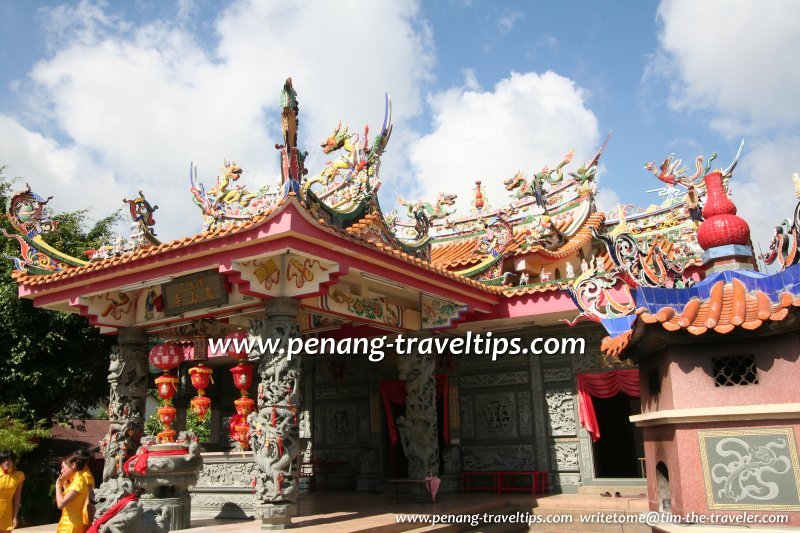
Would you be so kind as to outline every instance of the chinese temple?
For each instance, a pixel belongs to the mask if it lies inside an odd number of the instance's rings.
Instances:
[[[177,496],[196,517],[259,517],[267,527],[287,526],[308,483],[324,482],[331,490],[386,491],[393,480],[440,477],[443,491],[460,491],[502,476],[501,485],[531,491],[575,492],[625,486],[647,494],[653,510],[758,509],[762,506],[796,510],[800,484],[796,442],[798,402],[789,369],[799,353],[798,216],[779,227],[766,261],[780,263],[781,273],[759,274],[746,223],[736,215],[726,191],[742,149],[725,168],[713,169],[716,154],[696,157],[693,171],[673,156],[644,166],[662,183],[658,203],[642,209],[625,204],[606,214],[595,206],[598,164],[609,141],[573,164],[573,152],[530,173],[519,172],[504,180],[508,198],[488,198],[481,181],[476,181],[468,213],[455,212],[456,195],[442,192],[432,201],[397,199],[400,211],[384,212],[378,199],[381,160],[392,134],[391,99],[386,95],[384,118],[376,133],[338,125],[320,147],[331,159],[319,170],[306,170],[306,154],[297,143],[299,104],[290,78],[281,92],[280,186],[247,188],[242,168],[228,161],[209,187],[191,165],[187,185],[204,223],[202,233],[165,243],[156,238],[154,207],[142,192],[130,201],[131,233],[77,259],[47,245],[46,235],[57,227],[48,217],[45,198],[27,188],[9,197],[4,208],[22,252],[14,260],[20,296],[43,308],[84,315],[103,332],[119,336],[118,346],[110,356],[110,431],[102,444],[106,462],[103,479],[110,505],[132,494],[131,482],[165,461],[184,459],[186,476],[175,482]],[[580,350],[548,350],[544,353],[461,355],[446,351],[371,354],[284,355],[295,340],[416,339],[465,339],[477,336],[520,339],[523,346],[535,346],[534,339],[581,339]],[[163,404],[158,410],[164,429],[156,436],[144,436],[146,393],[153,383],[148,364],[164,372],[154,380]],[[212,431],[202,453],[183,430],[187,409],[210,419]],[[748,486],[732,461],[733,452],[746,459],[766,489]],[[243,349],[245,340],[273,341],[272,350]],[[175,529],[189,526],[185,518],[172,524]]]

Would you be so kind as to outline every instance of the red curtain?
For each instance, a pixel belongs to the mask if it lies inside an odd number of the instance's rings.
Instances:
[[[622,392],[633,397],[640,397],[640,381],[638,368],[598,373],[577,373],[577,382],[580,424],[587,429],[593,441],[597,441],[601,437],[591,397],[604,398],[610,398]]]
[[[405,380],[380,381],[380,392],[383,402],[385,412],[390,443],[395,446],[398,442],[398,434],[395,420],[392,415],[391,404],[404,405],[406,401]],[[449,444],[450,440],[449,427],[449,400],[448,375],[436,375],[436,397],[443,399],[443,422],[444,426],[443,435],[445,442]]]

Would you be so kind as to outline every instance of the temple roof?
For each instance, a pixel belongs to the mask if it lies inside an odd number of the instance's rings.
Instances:
[[[305,167],[306,153],[297,148],[298,104],[291,81],[287,80],[281,102],[288,103],[282,110],[283,144],[275,145],[281,156],[281,186],[275,190],[265,187],[250,191],[238,182],[244,173],[234,162],[226,161],[214,185],[206,188],[191,165],[188,185],[194,202],[201,210],[205,229],[196,235],[162,243],[155,238],[153,207],[142,194],[128,202],[135,231],[127,244],[118,240],[93,250],[89,261],[71,257],[48,246],[43,236],[57,225],[45,217],[45,200],[28,189],[14,194],[6,203],[6,216],[14,227],[22,252],[13,275],[26,298],[101,281],[140,275],[155,279],[162,270],[174,276],[214,266],[195,259],[220,255],[241,262],[258,256],[261,243],[282,239],[326,245],[303,253],[315,254],[337,242],[347,242],[415,267],[412,275],[429,276],[432,284],[452,279],[473,297],[520,299],[548,291],[570,296],[580,314],[574,322],[583,319],[612,324],[613,336],[627,329],[638,318],[642,322],[670,313],[662,309],[633,313],[647,304],[651,289],[690,286],[700,278],[693,269],[700,264],[697,236],[698,206],[705,192],[695,177],[671,176],[666,188],[656,190],[664,202],[644,209],[621,205],[609,214],[595,209],[596,171],[608,138],[595,155],[572,172],[565,171],[573,156],[570,150],[559,163],[530,174],[519,172],[503,182],[510,196],[501,208],[492,208],[479,181],[469,214],[457,217],[454,213],[455,195],[440,192],[435,201],[397,199],[406,216],[383,212],[378,201],[380,160],[391,135],[391,101],[387,95],[383,124],[371,140],[368,127],[357,133],[339,125],[321,146],[332,157],[317,174],[309,174]],[[276,221],[290,208],[316,229],[306,231]],[[389,279],[402,273],[396,265],[389,269],[373,255],[368,262]],[[680,160],[661,168],[677,169]],[[663,320],[665,329],[679,322]],[[740,295],[738,288],[721,294]],[[708,316],[698,311],[699,321]],[[319,237],[318,230],[331,237]]]

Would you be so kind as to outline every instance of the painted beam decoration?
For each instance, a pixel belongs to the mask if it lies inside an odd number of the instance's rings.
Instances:
[[[290,297],[311,296],[324,291],[325,286],[331,283],[339,273],[339,268],[336,263],[294,253],[285,253],[261,258],[233,262],[229,269],[224,267],[223,271],[233,283],[238,284],[241,293],[260,298],[286,296]]]
[[[800,511],[800,466],[793,429],[789,427],[756,429],[698,431],[701,460],[709,510]]]
[[[450,301],[437,298],[426,294],[421,294],[422,329],[439,329],[448,328],[454,325],[454,322],[458,320],[462,313],[466,311],[466,307]]]
[[[356,319],[361,322],[369,322],[397,330],[420,330],[421,322],[420,313],[415,310],[405,308],[395,304],[388,303],[386,298],[366,298],[352,293],[344,288],[336,286],[331,288],[327,295],[318,296],[315,302],[303,302],[308,307],[316,307],[324,311],[344,317]]]

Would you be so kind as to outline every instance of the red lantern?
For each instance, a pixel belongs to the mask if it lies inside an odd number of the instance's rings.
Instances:
[[[160,407],[157,411],[158,415],[164,429],[164,431],[158,433],[159,442],[174,442],[176,432],[171,427],[175,420],[176,410],[172,405],[167,405]]]
[[[149,357],[150,363],[166,373],[180,364],[183,358],[183,353],[178,345],[170,343],[163,343],[155,346],[150,352]]]
[[[253,412],[255,403],[253,399],[243,396],[242,397],[234,401],[235,406],[237,414],[244,416],[246,418],[249,414]]]
[[[155,380],[158,394],[162,399],[166,405],[170,405],[172,397],[174,396],[177,391],[178,378],[168,374],[159,376]]]
[[[225,338],[227,345],[226,355],[234,358],[238,360],[245,360],[248,356],[248,352],[244,349],[245,345],[245,341],[249,338],[249,333],[243,330],[239,330],[228,334]]]
[[[235,431],[235,440],[240,443],[242,450],[249,450],[249,436],[250,424],[246,423],[238,423],[234,425]]]
[[[204,395],[204,389],[208,388],[209,382],[213,383],[213,370],[204,364],[200,363],[188,371],[191,377],[191,382],[195,389],[197,389],[200,395]]]
[[[211,400],[205,394],[205,390],[211,381],[213,384],[213,370],[207,366],[201,363],[189,370],[192,384],[198,391],[198,395],[190,401],[191,408],[201,422],[204,421],[207,412],[211,404]]]
[[[198,395],[191,400],[190,403],[192,410],[200,421],[204,421],[211,404],[211,399],[206,396],[202,395]]]
[[[253,365],[246,363],[240,363],[230,370],[234,378],[234,385],[240,392],[243,397],[248,395],[248,390],[252,383]]]

